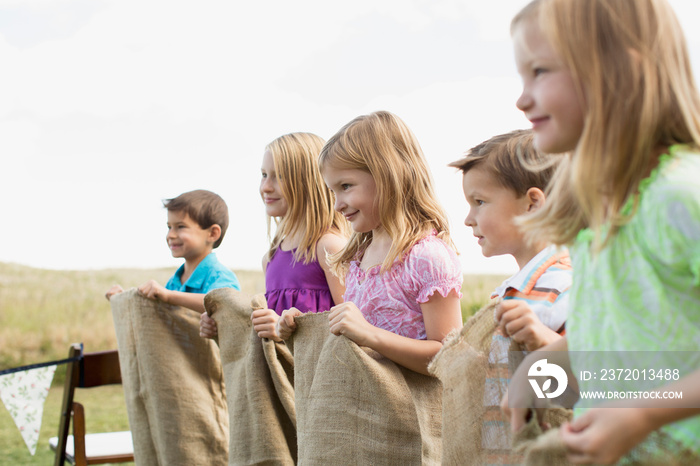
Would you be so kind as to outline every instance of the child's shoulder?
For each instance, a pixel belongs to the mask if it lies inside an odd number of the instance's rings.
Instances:
[[[440,238],[433,232],[418,240],[408,251],[405,256],[405,262],[410,265],[428,262],[432,264],[441,264],[448,265],[452,267],[461,267],[456,251]]]
[[[562,292],[566,290],[571,286],[573,274],[569,252],[566,248],[549,245],[541,251],[516,273],[507,279],[494,291],[493,296],[503,296],[508,289],[512,288],[524,294],[529,294],[536,288],[545,288]]]
[[[317,256],[322,257],[327,253],[330,254],[335,254],[344,248],[347,243],[347,238],[336,232],[329,232],[320,237],[316,245]]]
[[[700,235],[700,184],[697,180],[700,176],[700,153],[686,146],[671,146],[670,155],[663,156],[659,164],[649,177],[644,180],[639,186],[640,200],[639,205],[628,227],[631,236],[654,257],[664,261],[675,260],[683,262],[694,255],[690,250],[697,251],[697,239]],[[663,250],[663,258],[656,253]]]
[[[440,290],[441,296],[447,296],[454,288],[461,298],[460,290],[463,282],[462,266],[456,253],[447,243],[433,233],[422,238],[411,247],[398,269],[404,283],[410,284],[418,291],[417,302],[422,303],[427,302],[436,290]]]
[[[670,147],[670,155],[663,155],[659,164],[648,178],[642,181],[639,190],[642,197],[640,209],[644,211],[652,211],[664,210],[671,214],[670,210],[685,211],[688,216],[700,215],[700,185],[697,181],[700,177],[700,152],[683,145]],[[673,215],[679,214],[676,211]],[[663,205],[663,209],[658,208]]]
[[[700,185],[697,181],[700,176],[700,152],[685,145],[677,145],[670,148],[670,154],[662,156],[659,166],[653,171],[651,175],[642,185],[641,190],[646,188],[645,183],[651,189],[660,189],[671,192],[700,192]]]

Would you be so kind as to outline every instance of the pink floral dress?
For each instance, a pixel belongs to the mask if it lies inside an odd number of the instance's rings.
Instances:
[[[461,265],[455,252],[440,239],[433,233],[417,242],[404,257],[403,261],[397,259],[390,270],[382,274],[380,272],[381,265],[374,266],[366,271],[362,270],[359,261],[352,261],[345,280],[346,286],[345,301],[355,303],[370,324],[403,336],[415,339],[426,339],[425,325],[420,305],[428,301],[436,290],[445,298],[452,290],[456,290],[459,296],[463,280]]]

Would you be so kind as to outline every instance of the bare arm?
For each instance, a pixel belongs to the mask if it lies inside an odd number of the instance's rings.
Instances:
[[[359,345],[369,347],[398,364],[428,376],[427,365],[442,347],[442,341],[451,330],[460,328],[462,324],[458,293],[454,290],[446,297],[442,297],[439,293],[435,293],[428,302],[421,305],[427,336],[427,340],[417,340],[401,336],[369,324],[354,303],[346,302],[333,308],[329,316],[331,332],[337,335],[344,335],[354,341]]]
[[[324,272],[334,303],[339,304],[344,301],[345,286],[341,282],[339,278],[331,272],[326,255],[332,255],[342,250],[346,243],[347,239],[332,233],[329,233],[321,237],[317,244],[317,255],[319,263]]]
[[[147,298],[162,301],[166,303],[187,308],[201,313],[205,312],[204,301],[204,294],[194,293],[190,293],[172,290],[167,289],[154,280],[150,280],[138,288],[140,294]]]

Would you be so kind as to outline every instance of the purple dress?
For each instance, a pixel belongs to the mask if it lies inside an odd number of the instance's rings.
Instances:
[[[322,312],[330,309],[334,303],[324,272],[317,260],[305,264],[294,260],[294,250],[286,251],[278,248],[273,257],[267,265],[265,277],[266,283],[266,296],[268,307],[274,310],[279,316],[286,309],[294,307],[303,312]]]

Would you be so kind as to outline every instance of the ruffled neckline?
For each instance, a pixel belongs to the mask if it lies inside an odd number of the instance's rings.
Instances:
[[[685,145],[679,144],[675,144],[668,147],[667,151],[659,156],[659,161],[656,167],[652,169],[651,173],[646,177],[640,181],[636,195],[629,197],[621,209],[621,214],[626,215],[631,214],[634,207],[635,199],[641,199],[649,188],[650,185],[655,182],[663,171],[669,166],[671,162],[677,158],[677,154]],[[589,228],[584,228],[578,232],[576,241],[588,243],[592,242],[595,236],[594,232]]]
[[[350,268],[356,268],[360,273],[362,277],[367,277],[378,274],[381,268],[382,263],[371,266],[365,271],[360,265],[360,261],[354,260],[350,264]]]
[[[377,264],[370,267],[366,270],[362,269],[361,264],[360,266],[362,257],[360,256],[350,261],[349,268],[356,268],[360,272],[362,277],[368,277],[379,274],[381,269],[382,263]],[[416,242],[409,250],[404,253],[398,258],[396,258],[392,264],[392,267],[399,262],[406,256],[408,255],[411,249],[419,243],[431,237],[437,237],[437,230],[433,229],[431,232]]]

